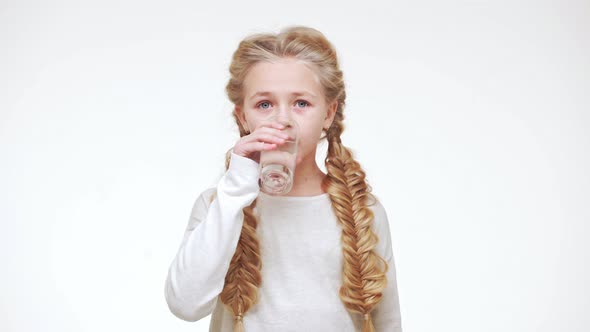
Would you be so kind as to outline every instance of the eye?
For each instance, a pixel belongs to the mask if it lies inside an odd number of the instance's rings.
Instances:
[[[296,102],[303,102],[304,104],[305,105],[301,107],[309,106],[309,103],[307,101],[303,100],[299,100]]]
[[[270,108],[270,102],[269,102],[265,100],[261,102],[256,105],[256,108],[258,108],[266,110]],[[304,100],[297,100],[296,102],[296,106],[299,107],[303,108],[304,107],[310,106],[310,103]],[[264,107],[263,105],[268,105],[268,107]]]
[[[270,103],[268,101],[264,101],[256,105],[257,108],[268,109],[268,107],[261,107],[261,105],[268,104]]]

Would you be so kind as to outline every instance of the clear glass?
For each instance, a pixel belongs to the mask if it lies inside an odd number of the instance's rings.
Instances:
[[[292,188],[298,148],[299,128],[298,124],[289,117],[274,115],[264,121],[268,121],[280,123],[286,127],[281,130],[288,134],[289,138],[283,143],[279,143],[278,146],[271,150],[266,150],[260,151],[259,176],[259,184],[261,191],[271,195],[283,195],[288,193]]]

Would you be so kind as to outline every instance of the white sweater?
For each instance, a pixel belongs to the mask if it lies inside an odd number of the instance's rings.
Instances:
[[[169,268],[165,286],[165,297],[170,311],[179,318],[186,321],[196,321],[212,314],[209,332],[232,332],[233,316],[218,297],[224,286],[224,280],[237,245],[243,222],[243,208],[251,204],[252,200],[259,199],[254,212],[259,215],[258,233],[262,260],[262,283],[258,291],[259,301],[250,308],[243,317],[245,332],[328,332],[350,332],[362,330],[363,319],[361,314],[348,312],[338,295],[342,277],[343,257],[341,248],[341,228],[333,211],[330,199],[327,193],[315,196],[270,196],[259,190],[258,181],[258,162],[231,152],[230,166],[218,183],[217,187],[209,188],[202,192],[194,204],[181,245]],[[388,282],[381,300],[371,313],[376,332],[402,332],[401,320],[394,261],[389,224],[384,206],[378,201],[370,207],[374,213],[374,230],[380,239],[374,250],[390,264],[387,274]],[[218,196],[209,205],[209,199],[215,190]]]

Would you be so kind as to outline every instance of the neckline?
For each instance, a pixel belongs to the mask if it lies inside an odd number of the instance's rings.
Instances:
[[[277,196],[268,194],[262,191],[259,191],[259,197],[262,197],[264,199],[275,201],[300,202],[305,201],[312,201],[319,200],[327,198],[329,198],[329,194],[327,193],[328,192],[317,195],[309,196],[283,196],[279,195]]]

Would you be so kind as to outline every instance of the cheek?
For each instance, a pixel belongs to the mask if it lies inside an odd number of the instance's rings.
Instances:
[[[311,130],[307,129],[304,131],[300,132],[298,145],[299,143],[299,149],[302,151],[310,151],[317,147],[317,143],[321,135],[321,131]]]

